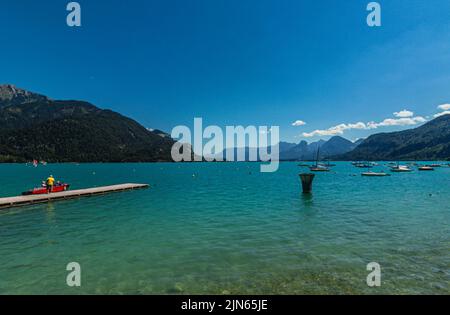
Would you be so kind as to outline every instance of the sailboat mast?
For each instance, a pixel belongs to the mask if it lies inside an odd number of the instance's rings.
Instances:
[[[316,167],[318,167],[319,158],[320,146],[318,146],[317,153],[316,163]]]

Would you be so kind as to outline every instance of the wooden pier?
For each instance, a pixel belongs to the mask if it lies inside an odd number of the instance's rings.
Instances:
[[[58,201],[91,196],[106,194],[115,192],[119,192],[137,189],[142,189],[150,187],[148,184],[139,184],[127,183],[129,184],[124,184],[91,188],[53,193],[40,195],[18,196],[14,197],[0,198],[0,209],[23,206],[35,204],[40,203],[46,203],[52,201]]]

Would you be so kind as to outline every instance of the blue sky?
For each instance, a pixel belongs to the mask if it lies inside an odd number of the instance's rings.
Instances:
[[[6,0],[0,3],[1,68],[0,83],[9,83],[59,99],[74,99],[87,100],[102,108],[110,108],[135,119],[147,127],[169,131],[176,125],[192,125],[194,117],[202,117],[207,125],[279,125],[282,140],[296,142],[304,139],[311,141],[337,134],[353,140],[374,133],[410,128],[432,118],[438,112],[437,105],[450,103],[450,2],[446,0],[401,0],[379,1],[382,7],[382,27],[370,29],[366,23],[368,1],[352,0],[301,1],[297,0],[178,0],[78,1],[82,8],[82,28],[69,28],[66,24],[66,6],[69,1],[59,0],[44,1]],[[291,126],[297,120],[303,120],[307,125]],[[406,109],[414,114],[403,112],[395,117],[393,113]]]

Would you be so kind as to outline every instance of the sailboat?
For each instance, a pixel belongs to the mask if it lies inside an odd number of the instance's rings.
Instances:
[[[317,152],[317,156],[315,165],[310,167],[310,171],[315,172],[329,172],[330,170],[331,169],[326,166],[327,165],[319,164],[319,157],[320,147],[318,147]]]

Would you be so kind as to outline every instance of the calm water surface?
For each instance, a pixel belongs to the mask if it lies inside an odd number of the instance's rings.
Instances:
[[[450,168],[440,168],[433,172],[416,172],[379,178],[360,177],[360,170],[343,161],[337,165],[332,173],[316,174],[313,196],[303,196],[300,192],[297,163],[282,163],[277,173],[259,173],[259,163],[133,164],[68,164],[33,167],[22,165],[0,165],[0,197],[17,195],[22,191],[31,188],[51,173],[57,178],[71,183],[73,189],[129,182],[150,183],[151,189],[25,207],[0,211],[0,294],[246,294],[311,294],[406,294],[417,293],[450,294]],[[66,284],[66,265],[73,261],[81,263],[82,287],[70,289]],[[377,261],[382,267],[382,286],[370,289],[366,284],[366,264]]]

